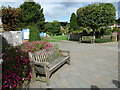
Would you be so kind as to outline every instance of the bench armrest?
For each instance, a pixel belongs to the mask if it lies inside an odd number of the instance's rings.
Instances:
[[[64,56],[70,56],[70,51],[65,51],[61,50],[61,54]]]

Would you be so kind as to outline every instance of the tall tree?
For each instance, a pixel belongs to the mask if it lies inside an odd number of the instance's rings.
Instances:
[[[96,30],[100,27],[103,26],[107,26],[111,25],[115,23],[115,18],[116,14],[115,11],[116,11],[114,6],[112,5],[114,4],[108,3],[100,3],[98,4],[89,4],[88,6],[80,8],[77,10],[77,17],[78,25],[80,26],[93,28],[91,29]]]
[[[5,7],[3,5],[2,10],[2,17],[3,29],[6,31],[15,31],[17,27],[18,19],[21,15],[21,9],[19,8],[15,8],[9,7],[11,6]]]
[[[31,42],[32,41],[39,41],[41,39],[39,35],[40,34],[38,28],[37,30],[36,25],[31,25],[33,26],[28,26],[26,27],[30,29],[29,41]]]
[[[47,32],[53,35],[57,35],[62,34],[60,30],[61,25],[60,24],[58,21],[52,21],[54,22],[47,23],[45,26],[46,32]]]
[[[32,2],[24,2],[24,3],[20,5],[20,7],[22,11],[22,17],[20,18],[20,22],[19,26],[25,28],[23,27],[27,25],[36,24],[38,27],[40,33],[43,29],[44,31],[44,24],[45,20],[43,12],[43,8],[40,7],[42,6],[32,0]]]
[[[70,19],[70,28],[74,30],[74,31],[77,30],[77,19],[75,13],[72,13]]]

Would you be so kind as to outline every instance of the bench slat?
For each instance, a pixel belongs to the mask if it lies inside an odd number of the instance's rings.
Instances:
[[[33,70],[38,70],[34,72],[38,72],[43,74],[43,72],[46,76],[46,78],[49,79],[50,74],[64,63],[66,62],[69,63],[70,59],[70,54],[69,56],[70,52],[68,51],[62,51],[58,49],[60,48],[56,47],[51,47],[53,48],[46,49],[33,53],[29,52],[29,54],[30,60],[33,65],[35,69]],[[46,81],[48,84],[48,80]],[[43,68],[41,68],[42,65]]]

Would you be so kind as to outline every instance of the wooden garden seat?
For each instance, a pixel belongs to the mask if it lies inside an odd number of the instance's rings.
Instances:
[[[58,49],[60,48],[56,47],[51,47],[53,48],[46,49],[33,53],[29,52],[29,56],[32,67],[32,79],[30,80],[35,81],[36,81],[36,73],[43,74],[46,76],[46,81],[44,81],[48,84],[46,85],[49,85],[49,79],[51,74],[62,65],[67,62],[69,65],[70,63],[70,52],[68,51],[63,51]]]
[[[95,43],[95,36],[82,36],[82,38],[79,38],[79,43],[81,43],[83,41],[92,42],[90,43]]]

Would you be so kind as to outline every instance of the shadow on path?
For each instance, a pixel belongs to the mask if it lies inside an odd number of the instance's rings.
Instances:
[[[115,80],[111,81],[114,82],[112,83],[116,85],[116,87],[120,88],[120,81]]]
[[[91,86],[91,90],[100,90],[100,88],[96,87],[98,86],[92,85]]]

